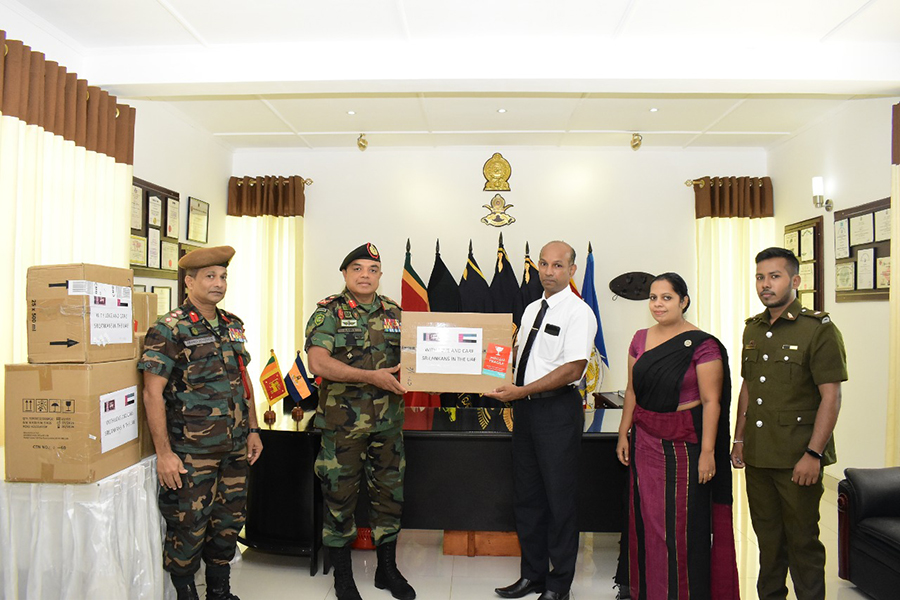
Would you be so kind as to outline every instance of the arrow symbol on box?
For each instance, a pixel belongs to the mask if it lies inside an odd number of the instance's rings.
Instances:
[[[70,347],[79,343],[77,340],[68,339],[64,341],[53,341],[49,342],[49,345],[60,346],[65,346]]]

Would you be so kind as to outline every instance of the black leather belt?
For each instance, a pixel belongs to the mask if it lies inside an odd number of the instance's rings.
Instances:
[[[530,399],[542,399],[554,397],[562,395],[576,389],[574,385],[571,384],[555,389],[528,395],[527,398]]]

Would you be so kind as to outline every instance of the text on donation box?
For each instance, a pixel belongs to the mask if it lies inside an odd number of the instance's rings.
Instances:
[[[418,326],[417,330],[416,359],[416,373],[460,375],[479,375],[483,373],[481,364],[483,344],[483,333],[481,328],[442,327]]]
[[[105,453],[137,438],[138,434],[137,413],[137,386],[132,386],[100,396],[100,417],[101,453]]]

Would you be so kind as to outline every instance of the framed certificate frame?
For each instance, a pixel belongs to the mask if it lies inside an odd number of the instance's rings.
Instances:
[[[174,271],[178,271],[178,244],[166,241],[161,241],[161,268],[165,270]]]
[[[890,298],[889,276],[890,272],[890,197],[839,211],[835,211],[835,245],[836,279],[843,283],[836,289],[836,302],[886,300]],[[846,282],[849,276],[852,280],[852,286]]]
[[[823,218],[819,217],[785,226],[784,235],[784,247],[794,252],[800,263],[799,273],[801,281],[798,291],[798,296],[805,307],[820,311],[824,309],[824,277]]]
[[[153,286],[150,292],[157,294],[158,307],[157,308],[157,316],[160,316],[169,312],[172,308],[171,304],[172,288],[168,286]]]
[[[145,217],[146,211],[146,195],[142,187],[132,184],[131,204],[130,227],[133,234],[146,236],[146,221]]]
[[[208,242],[209,212],[209,204],[201,200],[195,198],[189,197],[188,227],[187,234],[187,239],[190,241],[204,244]]]
[[[131,235],[130,242],[130,259],[129,261],[132,266],[136,266],[147,267],[147,238],[142,236]]]
[[[180,200],[177,198],[168,197],[167,199],[165,231],[165,237],[178,239],[180,231]]]

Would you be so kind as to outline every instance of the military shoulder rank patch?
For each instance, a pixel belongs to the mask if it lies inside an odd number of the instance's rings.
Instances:
[[[320,306],[324,306],[330,303],[340,296],[339,294],[335,294],[328,297],[324,299],[319,301],[317,304]]]

